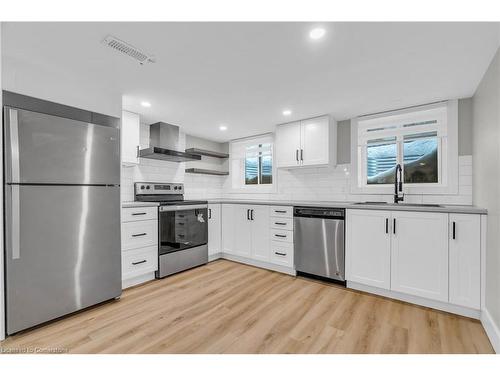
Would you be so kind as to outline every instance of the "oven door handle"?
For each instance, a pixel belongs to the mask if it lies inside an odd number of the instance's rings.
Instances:
[[[189,205],[169,206],[160,206],[159,209],[160,212],[181,211],[184,211],[197,209],[201,209],[208,208],[208,204],[202,205],[204,204],[200,205]]]

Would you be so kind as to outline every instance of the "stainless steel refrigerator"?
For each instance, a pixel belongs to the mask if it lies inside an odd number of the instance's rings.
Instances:
[[[6,308],[7,334],[11,334],[104,301],[118,297],[121,293],[120,200],[120,123],[119,119],[3,91],[4,153],[4,169]]]

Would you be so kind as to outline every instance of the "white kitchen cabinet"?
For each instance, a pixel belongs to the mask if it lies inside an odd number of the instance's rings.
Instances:
[[[448,214],[440,213],[393,211],[392,216],[391,280],[391,290],[441,301],[448,301]]]
[[[324,116],[325,117],[320,117],[301,121],[301,165],[306,166],[322,165],[330,163],[330,136],[329,118]],[[331,145],[333,149],[335,145]]]
[[[235,250],[235,229],[236,225],[235,221],[236,211],[237,205],[231,204],[224,204],[221,206],[222,218],[222,252],[228,254],[233,254]]]
[[[391,211],[363,210],[347,210],[346,223],[346,279],[352,281],[384,289],[390,289],[391,269],[390,270],[391,258],[391,236],[390,229]]]
[[[139,160],[137,156],[138,149],[140,144],[140,118],[139,114],[134,113],[126,111],[122,111],[121,136],[121,160],[122,164],[130,166],[138,164]]]
[[[221,234],[221,204],[209,204],[208,207],[208,254],[210,259],[211,255],[213,257],[220,253],[222,251]]]
[[[299,155],[301,147],[301,124],[299,120],[298,122],[295,122],[277,126],[275,140],[275,155],[277,167],[295,167],[299,166]]]
[[[480,215],[462,214],[449,214],[449,221],[450,225],[449,232],[449,302],[455,304],[476,309],[480,309],[480,220]]]
[[[258,260],[266,262],[269,261],[269,220],[270,222],[269,213],[269,206],[261,205],[256,205],[249,208],[253,211],[250,212],[251,220],[251,227],[252,237],[251,252],[252,258]]]
[[[336,163],[336,122],[327,116],[323,116],[286,124],[276,126],[275,148],[276,166],[279,168],[285,168],[328,165]]]
[[[269,212],[269,206],[258,205],[223,204],[222,209],[223,215],[222,224],[223,252],[227,254],[234,255],[241,257],[265,262],[269,261],[269,227],[270,223]]]

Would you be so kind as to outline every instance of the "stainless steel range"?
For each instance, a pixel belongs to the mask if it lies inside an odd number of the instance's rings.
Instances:
[[[158,213],[159,259],[156,277],[161,278],[191,268],[208,263],[208,225],[207,221],[208,201],[194,201],[184,200],[184,185],[179,183],[152,183],[138,182],[134,184],[135,192],[135,200],[146,202],[159,202]]]

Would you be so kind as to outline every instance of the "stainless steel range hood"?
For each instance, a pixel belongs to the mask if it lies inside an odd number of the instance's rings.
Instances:
[[[139,157],[176,162],[180,162],[197,160],[201,160],[201,156],[191,154],[178,150],[179,144],[179,127],[177,126],[161,122],[160,122],[150,125],[150,147],[139,150]]]

